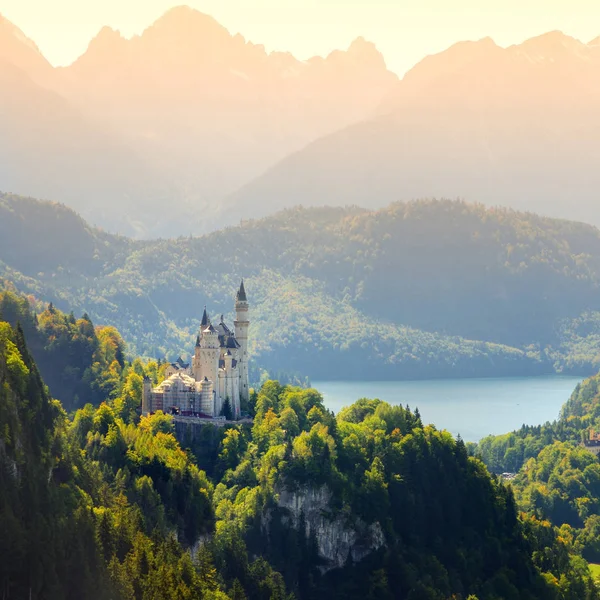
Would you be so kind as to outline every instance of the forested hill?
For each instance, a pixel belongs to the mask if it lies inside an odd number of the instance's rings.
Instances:
[[[502,435],[486,437],[476,445],[468,444],[471,451],[484,461],[490,470],[497,473],[509,471],[517,474],[511,481],[518,504],[522,510],[535,517],[536,522],[552,526],[561,541],[588,562],[596,564],[600,563],[600,465],[597,456],[580,442],[590,438],[590,431],[600,431],[600,373],[580,383],[562,409],[560,417],[556,421],[535,426],[523,426],[520,430]],[[564,551],[557,543],[545,556],[558,558]],[[585,597],[585,593],[581,589],[578,596]],[[583,567],[581,559],[578,567]]]
[[[600,361],[600,232],[592,226],[459,202],[427,200],[394,204],[377,212],[354,208],[290,209],[263,220],[251,221],[203,237],[137,242],[94,230],[66,207],[3,194],[0,198],[0,277],[21,291],[79,314],[87,312],[95,323],[117,325],[132,352],[150,356],[174,358],[192,347],[204,303],[213,314],[232,318],[233,293],[244,276],[252,310],[251,341],[255,364],[272,372],[293,370],[314,378],[427,377],[542,373],[557,370],[590,374]]]
[[[161,413],[139,418],[142,377],[157,378],[157,363],[127,362],[119,373],[115,396],[97,407],[88,404],[70,420],[47,392],[21,331],[0,320],[0,589],[4,598],[119,600],[175,600],[199,598],[210,600],[320,600],[335,597],[348,599],[455,600],[597,600],[599,596],[588,569],[565,540],[546,523],[518,516],[511,489],[492,477],[479,460],[469,456],[462,441],[422,423],[418,413],[375,400],[360,400],[335,416],[324,408],[321,394],[268,381],[248,404],[255,417],[253,426],[203,427],[199,441],[183,448],[173,434],[172,418]],[[298,515],[293,506],[307,508]]]

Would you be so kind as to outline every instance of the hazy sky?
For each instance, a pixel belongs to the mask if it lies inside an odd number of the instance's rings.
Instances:
[[[288,50],[301,59],[316,54],[326,54],[334,48],[346,48],[353,39],[361,35],[374,42],[383,53],[390,68],[401,74],[425,55],[443,50],[456,41],[490,36],[501,45],[508,45],[551,30],[559,29],[586,42],[600,35],[600,0],[260,0],[190,0],[187,4],[213,16],[233,33],[241,33],[252,42],[264,44],[267,50]],[[170,0],[0,0],[0,13],[18,26],[37,43],[44,55],[55,65],[68,63],[84,52],[90,39],[106,24],[128,37],[141,31],[172,6],[183,3]]]

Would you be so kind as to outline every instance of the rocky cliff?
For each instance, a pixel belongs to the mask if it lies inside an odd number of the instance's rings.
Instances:
[[[318,488],[305,487],[293,492],[283,487],[276,492],[277,509],[267,511],[262,524],[268,529],[270,521],[278,514],[283,522],[295,528],[299,528],[303,516],[305,524],[307,537],[313,535],[317,543],[319,555],[323,561],[322,572],[343,567],[350,556],[354,562],[358,562],[372,552],[382,547],[386,541],[379,522],[369,525],[358,519],[351,519],[349,515],[343,512],[332,512],[332,494],[326,485]]]

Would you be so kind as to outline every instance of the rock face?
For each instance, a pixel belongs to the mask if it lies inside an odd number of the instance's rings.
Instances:
[[[346,514],[331,514],[332,494],[326,486],[317,488],[305,488],[292,492],[284,488],[279,490],[277,506],[292,527],[298,528],[303,514],[305,520],[307,537],[313,534],[317,542],[319,554],[324,561],[323,571],[344,567],[349,555],[355,563],[372,552],[382,547],[385,542],[384,534],[379,523],[368,525],[359,519],[350,520]],[[273,517],[268,515],[267,520]]]

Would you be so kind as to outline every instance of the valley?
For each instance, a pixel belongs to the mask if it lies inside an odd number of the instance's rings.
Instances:
[[[394,204],[378,212],[355,208],[294,209],[200,237],[149,241],[137,241],[96,230],[65,206],[5,194],[0,197],[0,275],[6,286],[31,297],[34,306],[41,310],[48,301],[66,312],[87,313],[95,323],[119,328],[132,355],[173,361],[193,348],[204,304],[231,321],[232,292],[244,277],[251,302],[250,351],[253,361],[252,382],[277,373],[318,380],[386,380],[547,375],[554,373],[587,377],[600,367],[600,294],[600,231],[588,225],[453,201],[426,201]]]

